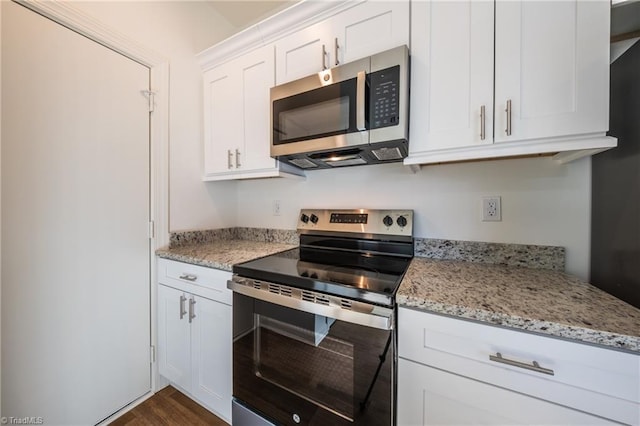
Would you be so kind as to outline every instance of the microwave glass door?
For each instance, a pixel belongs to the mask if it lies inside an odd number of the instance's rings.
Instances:
[[[349,133],[356,132],[356,113],[357,79],[354,78],[273,101],[273,143],[277,145]]]

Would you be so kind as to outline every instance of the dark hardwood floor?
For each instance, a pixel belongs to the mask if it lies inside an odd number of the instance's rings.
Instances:
[[[171,386],[168,386],[111,423],[112,426],[139,426],[145,425],[153,426],[164,425],[187,426],[195,425],[224,426],[228,424]]]

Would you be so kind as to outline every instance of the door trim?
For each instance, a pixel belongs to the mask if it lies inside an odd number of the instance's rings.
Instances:
[[[157,279],[155,250],[169,244],[169,122],[169,59],[160,54],[117,32],[93,17],[73,7],[70,2],[60,2],[37,0],[12,0],[17,3],[118,53],[134,61],[150,68],[150,90],[155,92],[155,109],[150,115],[150,219],[155,224],[155,235],[150,240],[150,279],[151,345],[157,348],[157,289],[155,285]],[[166,385],[166,381],[159,376],[157,362],[153,362],[151,369],[151,392],[155,392]]]

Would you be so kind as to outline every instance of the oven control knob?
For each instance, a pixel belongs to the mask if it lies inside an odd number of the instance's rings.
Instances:
[[[309,218],[306,214],[305,214],[303,213],[300,218],[301,221],[306,224],[307,222],[308,224]]]
[[[399,216],[397,219],[397,224],[401,227],[405,227],[407,224],[407,219],[403,216]]]
[[[315,214],[311,214],[310,219],[310,220],[313,224],[317,224],[317,223],[319,219]]]
[[[393,219],[389,216],[388,215],[383,218],[383,224],[388,227],[392,225],[393,225]]]

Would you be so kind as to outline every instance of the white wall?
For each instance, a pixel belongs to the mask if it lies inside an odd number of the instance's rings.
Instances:
[[[170,58],[171,64],[170,135],[170,230],[218,228],[235,225],[295,229],[298,210],[303,207],[334,207],[411,208],[415,210],[415,236],[465,240],[558,245],[567,248],[567,271],[586,279],[589,271],[590,199],[590,160],[586,159],[566,165],[558,165],[548,158],[526,159],[430,166],[415,174],[399,164],[310,172],[306,181],[279,179],[202,183],[202,116],[201,73],[194,56],[198,52],[231,34],[235,29],[210,7],[200,2],[73,2],[75,6],[142,44]],[[485,195],[502,195],[503,222],[498,223],[480,222],[480,197]],[[271,214],[274,199],[282,200],[282,215],[276,217]]]
[[[408,168],[398,164],[356,167],[308,172],[306,181],[275,179],[246,181],[238,183],[237,226],[295,229],[299,208],[393,208],[414,209],[414,235],[421,237],[479,241],[562,246],[566,248],[568,272],[587,280],[589,272],[590,200],[591,159],[584,159],[565,165],[559,165],[549,158],[532,158],[429,166],[414,175]],[[502,222],[481,222],[481,196],[498,195],[502,197]],[[273,216],[272,204],[276,199],[281,201],[281,216]]]
[[[234,226],[233,214],[235,203],[235,182],[229,182],[212,185],[201,182],[202,168],[202,74],[195,57],[198,52],[234,33],[235,28],[212,8],[203,2],[191,1],[136,2],[124,1],[92,2],[72,2],[73,6],[94,17],[114,30],[168,58],[170,62],[170,109],[169,113],[170,149],[170,230],[201,229]]]

